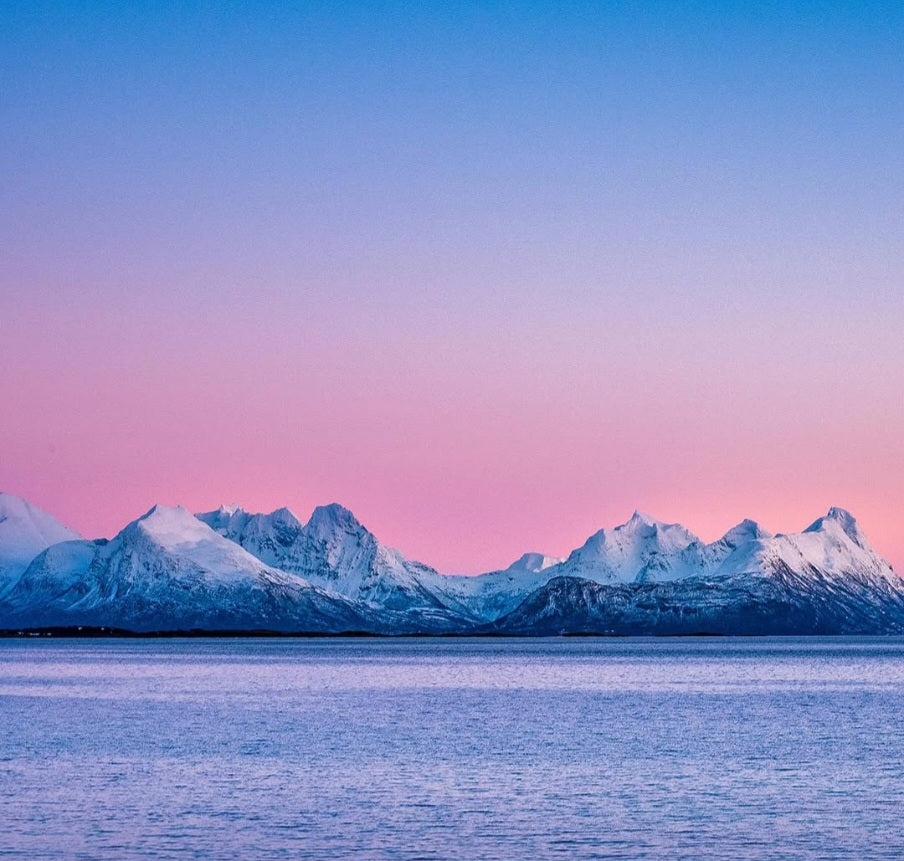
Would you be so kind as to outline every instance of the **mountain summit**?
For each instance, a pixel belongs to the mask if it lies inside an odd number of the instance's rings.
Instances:
[[[1,616],[16,625],[47,626],[74,625],[115,626],[137,631],[207,629],[257,629],[315,631],[339,631],[372,626],[351,601],[316,589],[297,576],[268,566],[233,542],[221,536],[182,507],[156,506],[128,525],[113,540],[72,541],[56,544],[39,553],[5,597]]]
[[[751,521],[744,521],[717,541],[705,546],[685,532],[674,532],[677,539],[670,547],[649,532],[643,540],[619,544],[610,537],[619,534],[619,528],[591,540],[595,554],[591,567],[568,566],[574,555],[552,571],[555,576],[492,626],[492,631],[509,634],[580,632],[631,634],[717,633],[721,634],[904,633],[904,582],[870,547],[852,516],[841,508],[833,508],[801,533],[772,535]],[[619,570],[625,575],[620,582],[611,576]],[[612,564],[612,557],[623,563],[621,568]],[[630,573],[644,563],[631,580]]]
[[[473,621],[471,611],[453,596],[445,594],[442,586],[446,578],[424,564],[406,559],[399,551],[382,544],[346,507],[334,503],[315,508],[305,525],[287,509],[279,509],[268,514],[250,514],[239,509],[224,517],[220,510],[196,515],[199,519],[267,564],[302,577],[307,581],[376,610],[380,609],[409,614],[412,627],[421,630],[442,630]]]
[[[870,550],[868,543],[853,515],[843,508],[831,507],[825,516],[818,519],[803,531],[808,533],[815,532],[821,532],[834,529],[840,529],[851,541],[864,550]]]
[[[621,583],[647,579],[661,580],[678,578],[688,575],[690,566],[686,564],[683,553],[688,547],[701,544],[700,540],[680,524],[668,524],[636,511],[629,520],[613,529],[602,529],[592,535],[582,546],[571,553],[556,573],[561,575],[585,577],[599,583]]]
[[[37,508],[25,500],[11,494],[0,492],[0,597],[9,589],[37,554],[53,544],[82,538],[79,534],[65,526],[53,517]]]
[[[852,514],[835,506],[801,532],[773,535],[751,520],[743,521],[709,544],[682,526],[636,512],[622,525],[598,530],[563,560],[528,552],[507,568],[474,577],[444,575],[380,542],[347,508],[335,503],[316,508],[305,523],[286,507],[263,514],[228,505],[196,516],[182,507],[154,506],[111,540],[86,541],[25,501],[0,493],[0,627],[55,625],[117,626],[137,631],[207,629],[331,632],[361,630],[381,633],[624,634],[741,633],[904,633],[904,582],[872,549]]]

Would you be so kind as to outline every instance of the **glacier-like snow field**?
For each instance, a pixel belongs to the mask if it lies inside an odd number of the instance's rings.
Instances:
[[[904,638],[807,638],[798,639],[254,640],[0,640],[0,857],[39,859],[267,859],[306,858],[433,859],[897,859],[904,856],[904,763],[900,711],[904,698]]]

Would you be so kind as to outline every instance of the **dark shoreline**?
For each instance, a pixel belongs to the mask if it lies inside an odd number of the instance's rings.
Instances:
[[[466,639],[479,638],[502,639],[538,639],[551,636],[555,638],[593,638],[616,639],[656,637],[709,638],[768,636],[747,633],[731,634],[700,632],[673,634],[624,634],[600,632],[563,632],[559,634],[507,634],[483,631],[434,633],[428,632],[413,632],[397,634],[384,634],[366,631],[323,632],[258,630],[216,630],[198,629],[143,632],[120,628],[103,626],[66,626],[51,627],[0,629],[0,639],[45,639],[49,638],[72,639],[222,639],[226,638],[285,639],[366,639],[397,640],[417,638],[424,639]],[[791,634],[786,636],[803,636]]]
[[[72,627],[49,627],[10,629],[0,629],[0,639],[43,638],[51,637],[84,639],[109,638],[152,639],[192,638],[375,638],[390,638],[395,635],[384,635],[363,631],[350,631],[334,633],[326,632],[287,632],[268,630],[216,630],[198,629],[153,631],[145,632],[113,627],[76,626]],[[419,634],[413,636],[430,636]]]

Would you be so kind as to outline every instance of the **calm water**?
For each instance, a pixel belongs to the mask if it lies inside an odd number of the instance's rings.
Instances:
[[[232,858],[502,859],[589,858],[889,858],[904,857],[904,640],[804,639],[800,640],[286,641],[0,641],[0,856],[31,859]]]

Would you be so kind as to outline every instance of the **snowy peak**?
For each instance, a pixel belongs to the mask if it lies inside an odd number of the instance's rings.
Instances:
[[[227,516],[221,511],[198,515],[199,519],[209,524],[219,533],[271,567],[303,577],[307,581],[352,600],[391,610],[443,612],[447,609],[436,585],[444,579],[430,567],[406,559],[402,554],[382,544],[360,522],[350,510],[338,503],[317,507],[304,526],[288,508],[282,508],[268,514],[249,514],[240,509]]]
[[[529,552],[524,554],[504,570],[508,574],[529,573],[537,573],[545,570],[562,562],[561,558],[549,556],[539,553]]]
[[[758,538],[767,537],[771,534],[765,530],[754,520],[746,518],[730,530],[729,533],[743,535],[750,538]]]
[[[728,530],[718,542],[730,547],[736,547],[746,542],[764,539],[773,537],[772,534],[762,528],[757,522],[750,519],[745,519],[735,526]]]
[[[114,625],[136,630],[201,629],[246,630],[254,629],[330,631],[360,629],[363,617],[351,602],[314,588],[301,577],[268,565],[235,542],[227,539],[183,507],[155,506],[122,529],[111,541],[73,541],[55,544],[38,555],[2,598],[0,614],[17,625]]]
[[[219,533],[224,535],[235,529],[237,524],[245,522],[249,515],[244,509],[235,505],[222,505],[215,510],[196,514],[196,518],[206,524]]]
[[[134,528],[161,545],[168,547],[220,538],[209,526],[198,519],[183,506],[170,507],[157,504],[127,527],[125,531]]]
[[[551,573],[551,577],[498,620],[494,629],[503,633],[556,634],[566,633],[647,634],[714,633],[737,634],[775,634],[904,633],[904,582],[868,545],[854,518],[844,509],[833,508],[802,533],[771,535],[747,519],[712,544],[692,543],[679,552],[667,551],[639,516],[624,527],[598,533]],[[628,579],[639,561],[647,560],[633,580]]]
[[[374,537],[347,508],[334,503],[315,508],[308,522],[304,525],[289,508],[283,507],[266,514],[251,514],[240,508],[232,510],[222,508],[212,512],[197,514],[197,519],[207,524],[221,535],[239,545],[269,565],[293,572],[307,575],[326,574],[328,569],[335,569],[354,562],[366,564],[362,556],[366,556],[368,561],[376,554],[378,543]]]
[[[66,540],[75,540],[82,536],[62,524],[55,518],[23,499],[12,494],[0,492],[0,534],[4,538],[29,538],[46,546]]]
[[[115,553],[121,547],[143,559],[171,560],[165,567],[173,569],[176,580],[186,571],[203,572],[208,581],[232,581],[255,578],[267,565],[232,541],[224,537],[181,505],[174,507],[155,505],[152,509],[125,527],[110,543],[110,550]]]
[[[340,577],[355,570],[355,580],[364,575],[364,571],[372,566],[380,546],[374,535],[367,530],[348,509],[338,504],[316,507],[303,531],[309,542],[313,543],[316,555],[322,555],[323,561],[335,576]]]
[[[547,628],[526,622],[528,632],[560,631],[571,610],[593,606],[594,618],[580,617],[576,630],[671,631],[742,631],[750,619],[759,619],[752,631],[771,631],[777,619],[790,631],[904,631],[904,582],[869,546],[854,517],[842,508],[832,508],[803,532],[773,536],[750,519],[741,522],[707,545],[678,523],[666,523],[636,511],[626,523],[594,533],[564,561],[537,553],[526,553],[506,569],[475,577],[447,577],[380,543],[346,507],[336,504],[317,507],[304,525],[287,507],[257,515],[233,505],[195,516],[183,507],[156,505],[109,541],[79,541],[73,532],[20,499],[0,493],[0,576],[0,615],[17,624],[119,624],[141,630],[196,627],[229,629],[467,631],[472,623],[492,621],[525,605],[551,621]],[[15,574],[4,562],[20,544],[26,557]]]
[[[808,533],[821,532],[833,530],[840,530],[855,544],[860,548],[868,550],[869,545],[854,516],[845,509],[838,507],[831,507],[825,516],[814,521],[804,532]]]
[[[613,532],[619,533],[624,536],[644,538],[654,537],[658,533],[677,528],[684,529],[677,524],[669,524],[658,520],[645,513],[635,510],[631,517],[623,524],[614,527]]]
[[[627,522],[612,529],[603,529],[594,534],[579,548],[573,551],[562,565],[559,574],[583,577],[602,583],[624,583],[654,579],[673,579],[687,575],[687,565],[681,555],[690,545],[700,545],[699,539],[681,525],[662,522],[636,511]]]
[[[62,542],[81,539],[80,535],[67,527],[50,515],[21,498],[7,493],[0,493],[0,592],[4,587],[4,582],[21,573],[32,559],[49,546]]]
[[[287,507],[282,507],[275,510],[268,515],[269,519],[276,527],[296,529],[302,527],[301,520]]]
[[[217,511],[196,514],[196,518],[209,526],[220,535],[238,544],[269,565],[277,565],[282,558],[285,549],[296,543],[303,530],[302,524],[290,509],[284,507],[267,514],[258,513],[252,514],[242,508],[233,506],[227,507],[222,506]]]
[[[181,522],[184,527],[191,528],[195,528],[195,524],[189,522],[196,519],[192,513],[182,505],[172,506],[163,505],[158,503],[154,505],[143,515],[137,518],[135,522],[145,522],[161,524],[165,523],[174,524]]]
[[[635,510],[630,519],[623,524],[614,528],[613,532],[636,539],[653,539],[676,549],[699,540],[692,533],[680,524],[661,521],[639,511]]]
[[[627,522],[614,528],[627,531],[635,531],[644,527],[652,527],[665,526],[666,524],[639,510],[635,510]]]
[[[360,534],[368,532],[350,510],[337,503],[333,503],[315,508],[305,529],[313,537],[326,540],[340,533],[353,534]]]

